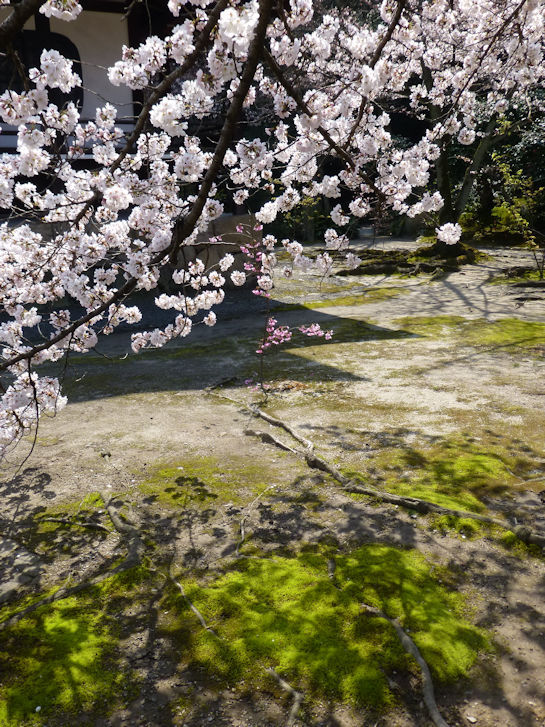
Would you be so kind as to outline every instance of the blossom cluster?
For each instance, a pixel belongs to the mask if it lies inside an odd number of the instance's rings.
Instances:
[[[349,248],[348,223],[366,218],[377,205],[407,216],[438,213],[444,201],[434,186],[434,163],[452,139],[467,147],[476,146],[491,123],[500,124],[509,108],[528,103],[528,91],[545,83],[545,0],[425,0],[414,7],[388,0],[377,3],[377,22],[372,25],[355,21],[348,12],[332,11],[315,18],[312,0],[290,0],[282,14],[272,13],[263,0],[229,1],[214,21],[215,4],[207,0],[168,0],[173,21],[164,37],[150,36],[137,46],[119,48],[119,60],[107,71],[110,83],[147,92],[134,133],[117,122],[117,110],[110,102],[98,106],[93,120],[83,119],[75,103],[54,104],[52,88],[66,93],[81,84],[71,61],[55,50],[44,50],[21,91],[7,90],[0,95],[0,120],[16,129],[17,151],[0,154],[0,208],[10,213],[0,228],[0,287],[5,318],[0,325],[0,349],[7,378],[0,406],[0,443],[4,448],[24,435],[43,413],[52,412],[65,403],[56,379],[39,374],[40,364],[58,361],[74,350],[85,353],[122,324],[140,323],[141,311],[125,299],[135,290],[155,291],[171,260],[175,265],[170,274],[175,292],[156,295],[157,306],[173,313],[169,324],[151,331],[137,331],[131,340],[134,352],[188,335],[196,322],[214,326],[227,278],[237,287],[252,279],[256,295],[271,296],[277,246],[288,252],[293,262],[282,271],[290,276],[293,264],[326,276],[332,271],[332,253],[345,255],[349,268],[362,262]],[[325,198],[331,208],[331,223],[324,235],[325,252],[312,259],[297,241],[266,236],[258,243],[251,235],[242,248],[247,260],[245,271],[234,269],[234,257],[229,253],[211,270],[196,256],[185,266],[181,252],[192,249],[223,211],[226,190],[240,206],[255,198],[263,200],[255,215],[260,225],[271,224],[309,198]],[[212,149],[209,138],[191,135],[195,122],[214,115],[223,102],[235,103],[261,16],[267,12],[266,55],[256,68],[244,99],[244,108],[272,108],[274,119],[259,138],[245,128],[226,149],[223,136]],[[415,116],[432,120],[419,140],[400,148],[392,135],[385,100],[405,97]],[[77,0],[45,0],[39,12],[69,22],[82,10]],[[261,351],[288,339],[292,332],[270,321]],[[451,245],[460,239],[459,225],[449,222],[437,228],[437,238]],[[329,334],[311,326],[299,332],[327,338]],[[305,78],[300,90],[292,88],[292,79]],[[332,156],[337,158],[334,168],[321,162]],[[80,161],[92,157],[93,169]]]

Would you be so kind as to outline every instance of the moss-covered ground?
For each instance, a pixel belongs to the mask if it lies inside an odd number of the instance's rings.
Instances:
[[[218,578],[201,585],[196,582],[188,583],[187,593],[217,635],[201,629],[191,629],[188,659],[232,687],[243,683],[249,688],[263,688],[270,679],[265,671],[266,667],[273,668],[293,685],[318,699],[346,702],[362,707],[380,709],[392,706],[395,701],[388,685],[387,675],[396,670],[413,671],[415,666],[402,648],[391,626],[382,619],[369,616],[361,607],[362,602],[379,608],[392,618],[397,618],[409,630],[439,680],[444,682],[466,676],[480,653],[490,646],[489,637],[468,620],[462,596],[438,581],[428,563],[419,553],[381,545],[369,545],[334,558],[336,566],[334,583],[328,576],[328,558],[320,552],[301,553],[296,557],[247,560]],[[171,596],[170,605],[182,612],[180,625],[174,620],[170,628],[188,633],[187,618],[194,618],[181,597]]]
[[[462,344],[477,346],[500,346],[508,349],[523,347],[527,348],[545,344],[545,323],[525,320],[517,318],[505,318],[494,321],[490,321],[483,319],[469,319],[461,316],[442,315],[436,316],[403,317],[394,322],[405,331],[428,337],[440,337],[446,335],[455,336]]]
[[[314,310],[324,308],[344,306],[345,307],[364,305],[368,303],[375,303],[397,297],[404,292],[403,288],[396,286],[370,287],[350,295],[337,295],[319,300],[311,300],[305,303],[274,303],[271,309],[275,312],[294,310],[302,310],[307,309]]]
[[[136,694],[136,685],[127,666],[121,663],[121,655],[118,650],[119,628],[115,613],[116,600],[127,597],[136,584],[141,582],[142,574],[137,568],[111,578],[78,594],[38,608],[13,626],[0,632],[0,724],[4,727],[21,727],[28,725],[66,725],[71,724],[94,725],[99,715],[104,715]],[[36,598],[12,605],[1,615],[5,618],[29,605]]]
[[[304,548],[293,556],[245,559],[215,575],[210,574],[201,580],[182,574],[186,593],[216,633],[203,630],[179,591],[167,585],[160,596],[156,634],[170,643],[168,659],[174,658],[173,668],[204,672],[218,684],[241,690],[271,688],[271,681],[264,668],[271,667],[307,695],[307,704],[323,701],[343,703],[378,712],[395,706],[396,700],[389,687],[388,675],[396,672],[417,674],[416,666],[401,647],[393,629],[385,620],[368,615],[361,607],[362,602],[379,608],[409,630],[431,667],[436,679],[444,684],[467,676],[478,657],[492,646],[489,635],[473,625],[464,597],[457,591],[456,578],[446,569],[433,567],[419,552],[375,544],[344,553],[321,547]],[[147,616],[145,605],[157,590],[156,569],[134,568],[78,594],[41,607],[0,634],[0,724],[10,727],[42,725],[94,724],[97,718],[125,704],[139,694],[139,684],[123,657],[120,641],[137,603],[143,604],[144,623],[157,613],[157,605]],[[29,600],[11,605],[3,619],[29,605]],[[328,560],[333,558],[336,566],[334,579],[328,578]]]
[[[226,461],[221,461],[216,457],[187,457],[178,462],[154,466],[138,489],[150,500],[182,510],[192,507],[218,507],[228,502],[239,504],[250,498],[271,484],[271,480],[277,479],[279,474],[260,461],[248,462],[244,457],[234,454]]]
[[[368,457],[365,464],[368,476],[381,483],[385,488],[398,494],[415,496],[452,508],[482,511],[487,498],[505,493],[535,467],[535,460],[525,446],[522,450],[515,442],[507,443],[477,441],[468,433],[461,433],[453,436],[439,438],[432,445],[416,447],[406,445],[385,447]]]

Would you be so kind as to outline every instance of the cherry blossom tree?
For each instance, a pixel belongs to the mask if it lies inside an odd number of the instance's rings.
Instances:
[[[0,327],[3,372],[0,439],[4,452],[35,426],[43,413],[56,411],[66,403],[57,378],[41,374],[42,364],[66,361],[70,352],[87,352],[122,323],[138,324],[142,314],[130,297],[139,290],[156,291],[162,270],[170,270],[175,292],[156,294],[156,305],[173,313],[170,323],[161,329],[133,333],[132,348],[136,352],[189,334],[194,323],[215,324],[214,307],[222,303],[227,275],[235,285],[245,284],[245,273],[232,269],[233,256],[227,253],[212,270],[198,259],[184,266],[183,254],[224,210],[220,199],[225,190],[242,206],[254,192],[265,190],[269,198],[255,214],[260,224],[268,224],[309,196],[333,199],[332,224],[323,237],[326,250],[346,251],[347,265],[359,265],[342,230],[354,218],[365,218],[372,209],[390,208],[400,214],[441,213],[438,238],[451,245],[461,237],[444,163],[451,140],[477,147],[460,194],[466,195],[483,148],[510,105],[524,103],[530,89],[543,83],[545,0],[388,0],[370,5],[369,23],[341,8],[315,18],[312,0],[168,0],[174,26],[165,37],[149,36],[136,48],[119,48],[119,59],[108,71],[110,83],[142,92],[144,100],[130,130],[124,132],[110,103],[97,108],[95,121],[82,122],[75,103],[55,104],[51,99],[54,88],[66,93],[81,83],[72,62],[55,50],[43,50],[38,67],[25,69],[12,44],[28,18],[37,12],[69,22],[82,10],[77,0],[24,0],[2,3],[11,10],[0,26],[1,47],[23,82],[24,91],[6,90],[0,97],[0,118],[18,129],[17,151],[0,157],[0,206],[7,216],[0,228],[0,286],[4,315]],[[327,251],[311,261],[298,241],[265,236],[262,243],[250,242],[257,293],[266,296],[271,288],[276,246],[286,248],[295,264],[327,274],[333,264]],[[420,140],[400,150],[392,137],[386,100],[408,96],[413,112],[429,122]],[[274,120],[260,137],[234,139],[238,122],[249,109],[269,105]],[[213,144],[188,133],[191,120],[209,117],[220,102],[228,106]],[[261,349],[289,338],[286,329],[269,320]],[[57,232],[49,237],[34,223],[56,223]],[[339,173],[327,175],[323,161],[334,157]],[[96,166],[87,170],[77,161],[91,153]],[[313,326],[305,334],[321,335]]]

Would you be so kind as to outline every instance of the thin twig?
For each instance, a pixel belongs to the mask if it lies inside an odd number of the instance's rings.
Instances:
[[[243,517],[241,519],[239,527],[240,539],[237,544],[235,553],[238,558],[239,554],[240,556],[239,551],[243,544],[246,538],[245,529],[245,522],[256,503],[264,496],[266,492],[272,489],[276,489],[277,485],[269,485],[252,500],[245,510]]]
[[[195,615],[204,629],[213,635],[217,638],[220,638],[216,632],[209,626],[201,613],[188,597],[182,584],[171,576],[169,575],[169,579],[178,589],[191,610]]]
[[[286,727],[291,727],[295,720],[304,698],[303,694],[294,689],[288,682],[286,682],[274,669],[266,667],[265,671],[276,680],[281,687],[291,695],[293,696],[293,703],[286,723]]]
[[[422,672],[423,682],[423,694],[425,703],[431,718],[436,727],[449,727],[440,713],[435,699],[433,682],[428,664],[424,659],[415,643],[402,627],[397,620],[389,617],[384,613],[378,609],[362,602],[361,605],[362,609],[389,622],[394,628],[405,651],[411,655],[417,662]]]

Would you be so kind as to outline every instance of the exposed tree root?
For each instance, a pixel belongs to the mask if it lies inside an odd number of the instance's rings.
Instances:
[[[524,525],[513,526],[501,519],[468,511],[460,510],[444,507],[432,502],[418,498],[397,495],[359,484],[344,475],[334,466],[314,453],[314,444],[294,433],[291,427],[282,421],[264,413],[255,406],[249,409],[256,415],[275,426],[280,427],[291,434],[297,441],[305,443],[305,451],[293,450],[289,446],[273,437],[264,439],[265,432],[255,432],[256,436],[283,449],[291,450],[304,459],[309,467],[328,473],[341,485],[346,492],[365,495],[384,502],[425,514],[432,512],[444,515],[454,516],[458,518],[466,518],[493,525],[512,531],[522,542],[539,546],[545,549],[545,536],[536,532],[529,527]]]
[[[287,682],[272,668],[265,668],[265,671],[276,680],[283,689],[293,696],[293,703],[286,723],[286,727],[291,727],[295,720],[304,698],[302,693],[296,690]]]
[[[124,561],[112,569],[78,583],[73,586],[62,587],[54,593],[35,602],[0,623],[0,630],[13,626],[26,616],[41,607],[72,596],[92,586],[97,585],[109,578],[127,570],[139,563],[143,554],[144,546],[138,529],[133,525],[123,520],[114,509],[109,498],[103,495],[106,510],[114,527],[126,541],[128,553]]]
[[[283,429],[293,437],[297,441],[304,446],[308,452],[314,452],[314,445],[312,442],[296,432],[292,427],[285,422],[270,415],[264,412],[255,405],[251,405],[249,408],[252,413],[266,421],[272,425]]]
[[[114,508],[112,504],[113,499],[102,494],[101,496],[105,503],[105,508],[115,529],[123,536],[124,535],[127,542],[128,554],[124,563],[131,561],[129,567],[140,561],[145,547],[139,530],[136,526],[120,517],[120,516]]]
[[[216,632],[209,626],[201,613],[195,605],[191,601],[187,595],[183,586],[180,582],[175,579],[169,574],[168,579],[171,583],[175,585],[178,589],[191,610],[195,615],[204,629],[213,635],[217,638],[220,638]]]
[[[361,604],[362,609],[389,622],[394,628],[404,649],[416,660],[422,672],[423,680],[423,694],[425,703],[431,718],[436,727],[448,727],[448,725],[442,717],[440,713],[435,699],[433,683],[429,667],[417,647],[415,643],[404,630],[396,619],[392,619],[378,609],[362,602]]]
[[[443,719],[438,709],[435,699],[432,677],[428,665],[421,655],[415,643],[402,628],[397,620],[392,619],[378,609],[364,603],[360,603],[361,607],[370,613],[386,620],[394,627],[397,633],[403,647],[408,653],[414,657],[421,669],[423,677],[423,692],[424,700],[434,724],[438,727],[448,727],[448,725]],[[334,558],[330,558],[327,564],[328,576],[336,589],[341,590],[335,575],[336,569],[336,563]],[[385,675],[390,683],[389,676]]]
[[[245,429],[243,434],[256,437],[260,439],[265,443],[272,444],[285,451],[288,451],[295,454],[298,454],[298,451],[290,447],[276,438],[271,434],[266,432],[262,432],[251,429]]]

